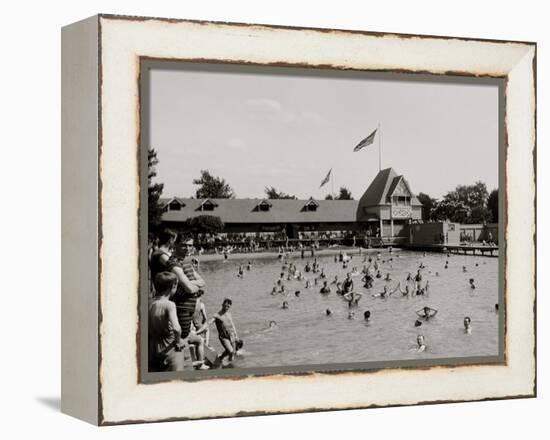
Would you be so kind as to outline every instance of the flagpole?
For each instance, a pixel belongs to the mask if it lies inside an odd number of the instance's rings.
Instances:
[[[378,134],[379,152],[379,173],[381,170],[381,132],[380,123],[378,123]]]
[[[334,200],[335,197],[334,196],[334,173],[331,172],[331,192]]]

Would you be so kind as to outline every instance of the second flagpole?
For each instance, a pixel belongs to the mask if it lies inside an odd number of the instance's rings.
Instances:
[[[381,126],[379,122],[378,125],[378,134],[379,152],[379,171],[381,171]]]

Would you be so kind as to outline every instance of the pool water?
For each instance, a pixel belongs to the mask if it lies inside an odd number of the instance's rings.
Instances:
[[[353,278],[356,291],[363,293],[353,319],[348,318],[348,303],[335,293],[335,285],[330,285],[332,292],[327,295],[320,294],[321,282],[315,287],[312,279],[320,274],[305,273],[304,266],[309,259],[298,256],[288,258],[311,282],[311,288],[305,289],[305,281],[287,281],[283,281],[287,293],[272,295],[271,291],[281,273],[282,263],[278,258],[244,258],[232,256],[226,261],[220,260],[201,263],[200,271],[207,283],[206,293],[203,298],[209,318],[219,310],[224,297],[231,298],[233,302],[231,313],[240,338],[244,340],[244,355],[235,362],[237,367],[268,367],[336,363],[481,356],[497,356],[499,349],[498,315],[495,311],[495,305],[498,301],[498,258],[433,254],[394,250],[392,255],[386,250],[382,250],[379,262],[382,274],[390,273],[393,280],[388,283],[392,288],[401,280],[403,289],[408,271],[414,276],[420,263],[424,264],[422,285],[429,280],[430,287],[429,296],[403,297],[399,291],[388,298],[372,298],[372,294],[379,293],[388,282],[376,278],[372,289],[363,288],[362,275]],[[353,265],[362,270],[364,256],[355,255],[346,270],[341,263],[334,262],[334,255],[317,256],[320,268],[324,268],[329,285],[336,274],[341,282]],[[413,326],[417,318],[415,311],[425,306],[439,310],[437,315],[419,327]],[[417,335],[424,335],[427,351],[420,353],[415,352]],[[219,353],[223,351],[213,324],[210,343]],[[465,333],[463,323],[465,315],[471,318],[472,330],[470,334]],[[362,319],[364,310],[370,310],[371,318],[368,324]],[[239,265],[243,265],[246,275],[242,278],[237,277]],[[476,289],[472,291],[468,281],[474,277]],[[277,321],[275,328],[268,330],[270,321]],[[245,265],[250,260],[253,268],[248,272]],[[289,303],[288,309],[282,309],[283,300]],[[332,311],[331,317],[324,314],[327,308]],[[301,290],[300,298],[294,295],[295,290]],[[376,252],[368,255],[376,260]],[[463,272],[462,265],[467,266],[467,273]],[[448,259],[448,269],[443,268]],[[393,262],[386,261],[393,255]]]

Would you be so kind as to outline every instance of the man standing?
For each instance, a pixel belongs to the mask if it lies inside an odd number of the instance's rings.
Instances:
[[[186,340],[195,347],[196,358],[199,369],[208,369],[209,367],[204,364],[204,339],[191,330],[192,321],[197,309],[197,299],[201,295],[202,289],[205,285],[205,282],[195,269],[191,263],[185,262],[185,258],[193,247],[193,240],[189,238],[181,241],[181,245],[176,249],[176,253],[170,261],[170,269],[177,277],[179,282],[177,291],[172,300],[176,305],[176,310],[179,323],[181,327],[181,337]]]

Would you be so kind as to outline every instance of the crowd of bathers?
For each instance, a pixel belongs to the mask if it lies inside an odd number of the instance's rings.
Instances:
[[[421,297],[429,298],[431,290],[429,279],[424,281],[427,273],[436,277],[440,276],[439,271],[430,271],[421,259],[415,271],[404,274],[402,280],[394,280],[390,271],[393,267],[394,258],[400,258],[399,254],[390,247],[387,251],[387,256],[383,257],[380,251],[374,255],[359,247],[359,256],[361,268],[352,264],[358,259],[342,251],[334,256],[334,262],[341,265],[346,271],[346,276],[340,280],[337,274],[333,277],[322,267],[317,257],[307,260],[301,271],[295,261],[290,258],[290,254],[280,251],[279,258],[282,264],[280,274],[271,289],[271,295],[293,295],[299,298],[302,294],[302,290],[313,290],[322,295],[336,294],[348,305],[347,319],[355,319],[358,312],[361,314],[365,323],[370,324],[373,317],[371,311],[367,308],[361,311],[360,304],[361,299],[366,295],[384,300],[395,294],[402,298]],[[414,327],[420,327],[426,322],[437,316],[438,310],[427,305],[415,311],[410,321]],[[419,352],[425,351],[427,347],[424,334],[417,335],[415,350]],[[465,316],[463,320],[464,332],[468,334],[472,333],[472,324],[470,316]],[[469,291],[474,292],[476,288],[474,278],[468,278]],[[292,288],[286,287],[289,281],[303,283],[297,291],[295,282]],[[448,269],[451,255],[448,254],[442,270]],[[290,308],[289,300],[284,299],[281,308],[286,309]],[[334,316],[333,311],[329,307],[323,312],[327,316]],[[243,267],[239,266],[239,276],[244,276]],[[376,280],[384,281],[383,286],[375,285]],[[462,266],[462,272],[468,272],[466,266]],[[495,304],[495,311],[498,311],[498,304]],[[360,288],[356,288],[356,284],[360,284]],[[305,258],[302,251],[301,257]],[[480,264],[475,262],[476,267]]]
[[[207,369],[231,364],[237,352],[243,343],[239,338],[230,313],[232,302],[230,298],[224,299],[218,312],[210,320],[201,296],[205,294],[206,283],[199,273],[197,258],[187,258],[194,250],[192,237],[180,236],[166,229],[159,236],[155,246],[149,251],[149,265],[151,285],[151,296],[149,306],[149,371],[181,371],[185,364],[184,349],[188,346],[193,367],[197,369]],[[277,256],[282,266],[279,275],[271,290],[272,295],[293,295],[299,298],[303,290],[316,291],[320,295],[337,294],[347,305],[347,319],[355,319],[358,312],[368,326],[373,318],[370,309],[361,310],[360,303],[365,294],[384,301],[394,295],[404,298],[417,297],[430,297],[431,288],[428,280],[424,280],[426,271],[437,278],[440,272],[428,270],[422,259],[414,271],[403,275],[403,279],[394,280],[390,271],[393,267],[394,258],[401,258],[390,246],[384,258],[380,251],[374,254],[359,247],[358,255],[350,255],[342,251],[334,255],[334,263],[341,264],[347,275],[341,279],[328,274],[315,255],[316,246],[309,246],[310,258],[306,260],[306,248],[300,248],[300,257],[306,263],[299,269],[290,249],[280,248]],[[418,327],[437,316],[438,310],[425,306],[415,311],[413,326]],[[219,354],[210,346],[210,324],[215,325],[223,352]],[[421,352],[428,348],[424,335],[418,333],[415,350]],[[238,266],[237,277],[244,279],[246,272],[252,270],[252,262]],[[465,333],[472,333],[471,317],[465,316],[463,321]],[[299,283],[300,289],[286,288],[290,281]],[[474,278],[468,278],[469,287],[473,292],[476,287]],[[284,299],[281,307],[287,310],[290,306],[288,299]],[[328,308],[323,312],[327,316],[333,316],[332,310]],[[449,269],[449,253],[443,269]],[[222,252],[226,260],[231,252]],[[382,287],[375,281],[383,281]],[[462,271],[467,273],[467,268],[463,266]],[[360,263],[353,265],[359,259]],[[498,312],[498,303],[495,308]]]

